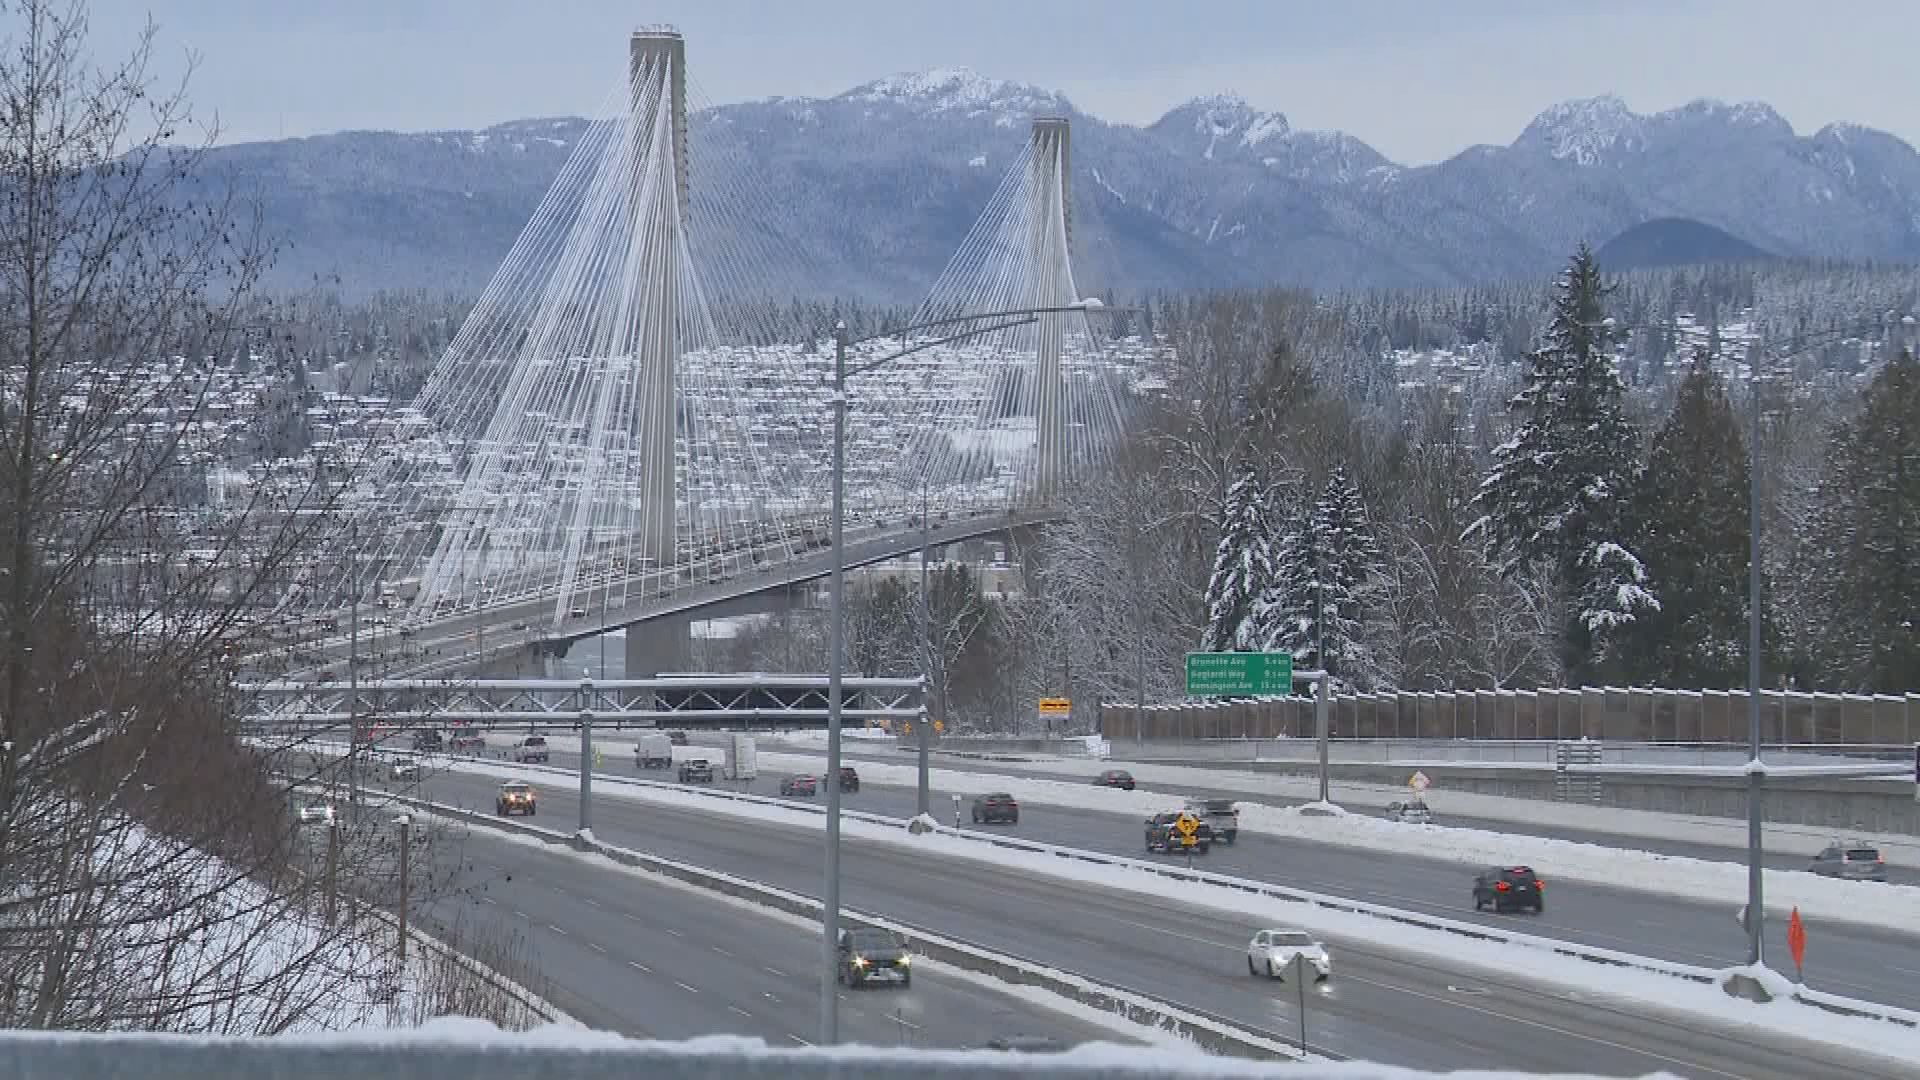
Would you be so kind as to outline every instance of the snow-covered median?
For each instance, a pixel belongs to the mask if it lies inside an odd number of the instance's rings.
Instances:
[[[1658,893],[1663,896],[1736,906],[1746,891],[1746,867],[1736,862],[1707,860],[1545,837],[1436,825],[1408,825],[1359,814],[1314,813],[1315,805],[1284,807],[1243,800],[1238,825],[1245,832],[1407,856],[1455,861],[1468,866],[1510,863],[1531,865],[1553,879]],[[1920,931],[1920,889],[1826,878],[1803,872],[1766,870],[1768,909],[1783,914],[1798,906],[1803,916],[1906,932]],[[1135,818],[1181,806],[1182,796],[1138,788],[1131,792],[1047,779],[934,769],[929,783],[943,791],[971,794],[1005,791],[1024,803],[1112,813]],[[916,766],[861,762],[862,779],[875,784],[906,786],[917,784]],[[818,771],[821,761],[811,756],[761,752],[758,763],[768,771]]]
[[[944,827],[915,835],[902,827],[850,818],[841,823],[844,835],[944,856],[979,861],[999,873],[1016,872],[1136,893],[1150,901],[1169,901],[1226,912],[1251,922],[1300,926],[1333,939],[1439,957],[1508,978],[1523,970],[1528,980],[1558,984],[1630,1004],[1707,1017],[1712,1020],[1906,1060],[1920,1060],[1920,1033],[1910,1026],[1842,1015],[1796,1002],[1779,1000],[1763,1005],[1731,999],[1716,985],[1563,955],[1546,946],[1482,940],[1418,926],[1403,925],[1366,914],[1268,897],[1204,882],[1173,879],[1145,868],[1062,859],[1052,854],[991,845]],[[705,797],[698,793],[608,777],[597,780],[596,790],[644,801],[799,828],[824,828],[821,814],[768,802]],[[454,771],[487,776],[514,775],[513,766],[454,760]],[[539,785],[577,791],[577,780],[562,773],[542,773]],[[1920,1016],[1874,1005],[1873,1009],[1920,1023]],[[1683,966],[1648,960],[1648,966],[1678,969]],[[1813,995],[1825,1000],[1845,1001],[1828,995]],[[1448,922],[1422,916],[1429,924]],[[1580,948],[1595,955],[1608,951]]]

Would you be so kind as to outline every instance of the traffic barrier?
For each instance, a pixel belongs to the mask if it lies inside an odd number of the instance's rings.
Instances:
[[[1718,985],[1722,971],[1551,938],[1513,932],[1202,870],[1193,870],[1136,859],[941,825],[923,825],[922,830],[994,847],[1031,852],[1092,865],[1128,868],[1167,879],[1208,885],[1325,910],[1361,916],[1456,937],[1535,950],[1598,965],[1643,972],[1702,985]],[[825,808],[786,799],[595,773],[596,784],[648,788],[717,800],[777,807],[825,816]],[[1797,987],[1793,1000],[1832,1012],[1920,1029],[1920,1013]],[[842,808],[842,817],[905,830],[912,823],[908,820]],[[516,767],[577,777],[577,770],[535,766]],[[491,764],[483,759],[456,759]]]
[[[1265,1036],[1238,1024],[1188,1006],[1165,1002],[1008,954],[939,935],[907,923],[843,910],[840,917],[847,926],[884,929],[905,935],[919,953],[927,958],[1011,984],[1032,986],[1141,1024],[1172,1032],[1215,1054],[1262,1059],[1277,1056],[1298,1056],[1297,1042],[1278,1036]],[[393,800],[440,816],[602,856],[617,863],[801,917],[819,918],[822,904],[814,898],[725,873],[617,846],[577,833],[567,833],[514,819],[404,795],[392,795]],[[1338,1058],[1332,1051],[1309,1046],[1309,1054],[1325,1058]]]

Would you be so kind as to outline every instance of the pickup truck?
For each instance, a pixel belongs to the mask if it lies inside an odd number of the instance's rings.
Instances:
[[[1237,838],[1238,813],[1235,801],[1228,799],[1192,799],[1186,804],[1185,811],[1208,824],[1213,840],[1231,845]]]

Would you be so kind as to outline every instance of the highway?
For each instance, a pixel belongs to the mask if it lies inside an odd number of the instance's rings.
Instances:
[[[1505,819],[1475,817],[1446,811],[1444,792],[1435,795],[1436,813],[1443,825],[1593,844],[1597,846],[1637,849],[1707,861],[1744,863],[1744,852],[1729,847],[1677,839],[1626,835],[1606,831],[1603,821],[1590,829],[1570,828]],[[1013,771],[990,762],[945,757],[930,754],[931,768],[990,777],[1013,777],[1084,784],[1105,767],[1131,768],[1130,763],[1089,760],[1080,771]],[[1264,794],[1142,779],[1140,787],[1177,796],[1222,797],[1277,806],[1299,805],[1309,800],[1277,794]],[[862,762],[900,766],[914,766],[916,755],[903,751],[875,751],[851,744],[842,751],[849,764],[857,766]],[[1806,871],[1814,849],[1774,847],[1765,852],[1765,865],[1778,870]],[[1920,885],[1920,868],[1887,866],[1888,883],[1902,885]],[[786,748],[770,741],[763,741],[762,751],[819,754],[818,748]],[[1596,817],[1604,816],[1605,808],[1596,808]],[[1849,831],[1841,828],[1834,832],[1844,837]],[[1334,783],[1337,802],[1340,783]]]
[[[1533,867],[1547,883],[1545,916],[1474,912],[1470,899],[1472,868],[1452,861],[1391,855],[1247,832],[1233,845],[1218,845],[1195,865],[1212,871],[1470,922],[1703,966],[1730,967],[1746,963],[1746,937],[1733,915],[1744,895],[1719,906],[1664,898],[1648,892],[1555,880],[1551,865]],[[1920,1008],[1920,936],[1810,921],[1806,983],[1813,988],[1907,1008]],[[1007,831],[1026,839],[1148,859],[1143,846],[1144,819],[1132,813],[1082,810],[1028,802],[1022,806],[1018,826],[979,826],[986,831]],[[845,797],[847,807],[903,818],[916,813],[916,793],[910,788],[864,783],[861,792]],[[609,752],[606,773],[656,780],[672,779],[667,771],[642,772]],[[1783,919],[1769,921],[1769,955],[1788,956]],[[954,793],[935,788],[931,802],[935,817],[951,823]],[[764,772],[748,791],[777,796],[780,773]],[[555,753],[554,766],[578,769],[577,755]],[[970,828],[971,795],[962,795],[962,824]]]
[[[1690,1077],[1802,1078],[1815,1075],[1904,1076],[1904,1071],[1836,1049],[1768,1039],[1755,1030],[1718,1031],[1694,1015],[1669,1016],[1527,981],[1522,972],[1497,978],[1427,955],[1403,955],[1359,940],[1332,939],[1336,979],[1308,999],[1308,1033],[1311,1043],[1351,1056],[1432,1069],[1493,1068],[1640,1075],[1662,1069]],[[994,873],[969,860],[927,858],[895,845],[848,840],[843,861],[843,896],[849,905],[1203,1010],[1275,1035],[1296,1030],[1292,989],[1247,977],[1243,949],[1257,925],[1245,919],[1110,890],[1013,873]],[[605,840],[818,896],[820,883],[819,832],[623,799],[603,791],[596,794],[594,832]],[[427,797],[480,809],[490,808],[495,781],[457,773],[436,773],[421,785]],[[540,820],[567,829],[576,821],[577,796],[558,787],[545,789]],[[882,808],[885,795],[874,790],[849,799],[851,806]]]
[[[592,1027],[644,1038],[676,1039],[719,1033],[761,1037],[771,1045],[809,1045],[818,1038],[820,937],[783,920],[760,916],[681,887],[655,882],[601,862],[504,840],[480,828],[435,857],[460,864],[447,891],[414,909],[432,927],[458,926],[483,941],[523,940],[527,957],[551,982],[539,991],[557,1006]],[[908,989],[841,990],[842,1039],[871,1045],[955,1048],[981,1045],[998,1035],[1044,1035],[1070,1043],[1125,1040],[1109,1028],[1038,1008],[1022,997],[992,993],[976,983],[923,969]]]

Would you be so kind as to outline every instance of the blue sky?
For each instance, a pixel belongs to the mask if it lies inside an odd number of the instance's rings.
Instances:
[[[1509,142],[1542,107],[1567,98],[1615,91],[1644,113],[1703,96],[1769,101],[1805,134],[1834,119],[1869,124],[1920,144],[1920,86],[1910,53],[1916,0],[1854,0],[1831,6],[1804,0],[1607,0],[1583,5],[1497,0],[1412,0],[1156,2],[1141,0],[667,0],[645,3],[581,0],[92,0],[94,49],[103,59],[124,49],[147,14],[160,26],[160,69],[178,75],[188,49],[199,55],[191,95],[202,114],[218,113],[226,142],[359,128],[468,128],[528,116],[589,112],[622,75],[626,34],[643,25],[672,24],[689,38],[689,69],[706,98],[716,103],[775,95],[827,95],[897,71],[956,66],[1063,91],[1083,110],[1109,120],[1144,123],[1190,97],[1229,89],[1303,127],[1348,130],[1400,162],[1428,163],[1480,142]]]

